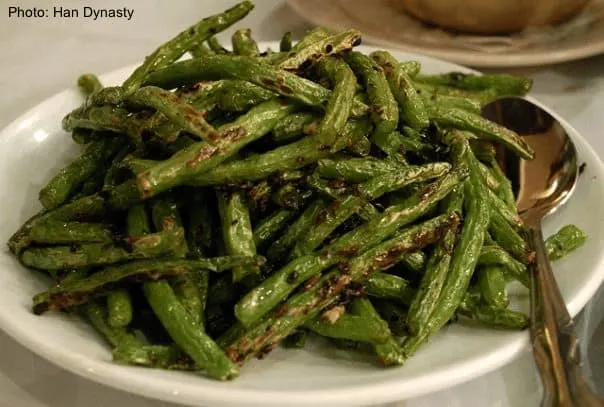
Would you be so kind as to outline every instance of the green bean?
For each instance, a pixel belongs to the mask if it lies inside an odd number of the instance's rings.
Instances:
[[[293,110],[293,106],[283,104],[276,100],[271,100],[258,105],[229,125],[223,126],[219,129],[220,137],[216,144],[212,145],[202,141],[182,150],[167,160],[161,162],[148,170],[137,175],[137,184],[142,197],[147,198],[190,180],[197,175],[204,173],[235,154],[247,144],[263,136],[270,131],[279,120]]]
[[[8,244],[9,248],[14,254],[19,255],[24,249],[30,245],[31,240],[29,235],[32,227],[39,221],[54,220],[65,221],[80,220],[86,217],[93,217],[102,215],[106,209],[104,199],[95,194],[88,197],[84,197],[66,204],[51,211],[41,212],[33,216],[24,223],[10,238]]]
[[[211,216],[208,211],[207,203],[203,195],[196,190],[193,196],[192,203],[187,212],[187,219],[186,236],[189,253],[194,256],[201,257],[206,257],[211,245]],[[189,280],[183,282],[179,285],[177,295],[181,298],[189,298],[193,299],[186,308],[199,311],[193,316],[198,318],[199,323],[203,327],[209,287],[209,273],[190,273]],[[187,290],[193,292],[184,292]]]
[[[333,35],[333,31],[330,30],[324,27],[316,27],[306,32],[304,36],[292,47],[292,50],[297,52],[297,51],[307,47],[311,44]]]
[[[202,43],[201,43],[196,46],[190,49],[189,52],[193,58],[202,58],[210,55],[214,55],[216,53],[210,49],[206,44]]]
[[[201,368],[205,369],[209,376],[221,380],[229,380],[237,377],[239,373],[237,367],[231,363],[217,344],[203,332],[198,323],[191,319],[190,315],[177,298],[169,285],[165,280],[144,284],[143,289],[147,300],[164,327],[173,339]]]
[[[46,220],[34,224],[30,231],[30,239],[35,242],[43,243],[67,244],[72,243],[109,243],[113,242],[115,233],[108,227],[102,224],[92,223],[72,222]]]
[[[415,290],[411,287],[409,282],[401,277],[392,274],[382,273],[374,273],[367,281],[366,289],[369,296],[396,301],[403,304],[410,304],[415,294]]]
[[[518,134],[506,128],[479,116],[456,108],[448,108],[444,109],[437,105],[430,105],[429,113],[432,120],[440,125],[469,131],[475,133],[477,138],[499,142],[525,159],[530,159],[534,158],[534,151]]]
[[[321,121],[316,131],[316,138],[319,143],[326,146],[331,146],[335,143],[338,136],[342,132],[351,113],[353,99],[356,87],[356,79],[351,69],[342,60],[335,58],[326,58],[318,63],[319,70],[327,76],[333,84],[333,90],[325,108],[325,115]]]
[[[320,245],[335,229],[355,213],[359,213],[366,204],[366,201],[371,201],[380,197],[386,193],[399,189],[412,183],[421,182],[439,177],[446,173],[450,168],[449,163],[433,163],[422,166],[410,166],[402,168],[399,172],[391,171],[380,176],[375,177],[358,186],[358,195],[349,195],[340,201],[336,202],[327,209],[320,223],[313,228],[304,239],[299,241],[292,252],[292,257],[310,253]]]
[[[314,137],[308,137],[287,145],[279,147],[263,154],[224,164],[197,177],[189,182],[190,185],[213,185],[227,183],[233,183],[263,179],[276,172],[292,170],[300,168],[329,156],[334,152],[345,148],[349,142],[359,134],[364,134],[368,129],[367,122],[353,121],[346,125],[343,136],[332,146],[331,150],[319,144]]]
[[[388,324],[390,331],[395,335],[401,337],[406,336],[409,334],[406,323],[407,317],[407,313],[401,305],[392,301],[375,299],[372,302],[376,310],[380,315]]]
[[[248,1],[244,1],[221,13],[205,18],[177,35],[169,41],[163,44],[151,54],[145,58],[144,63],[137,68],[124,82],[123,86],[125,94],[129,95],[136,91],[147,78],[150,73],[166,67],[176,61],[188,51],[198,44],[210,38],[216,33],[225,29],[246,16],[254,7],[252,3]]]
[[[96,139],[94,132],[88,129],[80,128],[75,128],[71,131],[72,135],[72,140],[78,144],[83,145],[87,144]]]
[[[321,222],[308,234],[304,240],[299,241],[292,253],[295,256],[310,253],[315,249],[341,224],[355,213],[359,213],[367,206],[366,201],[371,201],[380,197],[386,193],[403,187],[412,183],[420,182],[439,177],[449,171],[450,165],[446,163],[432,163],[422,166],[404,167],[398,172],[389,172],[373,178],[358,186],[356,195],[349,195],[332,205],[327,211]]]
[[[394,132],[386,135],[379,135],[375,133],[372,136],[372,142],[388,155],[395,158],[400,158],[405,152],[412,152],[422,156],[425,154],[434,152],[434,148],[432,145],[422,142],[421,140],[402,135],[398,132]],[[404,159],[400,161],[407,162]]]
[[[353,259],[348,265],[347,272],[343,273],[338,270],[334,270],[326,274],[315,284],[289,298],[283,305],[267,316],[226,348],[226,353],[232,361],[241,364],[252,355],[275,345],[299,326],[314,318],[319,312],[333,303],[342,291],[346,287],[353,281],[359,281],[369,277],[371,273],[387,267],[399,261],[402,254],[418,250],[440,239],[443,233],[451,226],[458,223],[458,217],[442,216],[401,231],[393,238],[374,247]],[[418,233],[421,233],[422,239],[417,239]]]
[[[396,100],[401,108],[402,115],[401,118],[404,123],[417,130],[421,130],[427,127],[429,123],[428,115],[422,99],[417,93],[409,76],[392,55],[385,51],[376,51],[370,55],[383,70],[388,81],[389,87]]]
[[[400,61],[398,64],[399,66],[409,77],[414,78],[420,73],[421,69],[421,63],[418,61],[412,60],[408,60],[410,61]]]
[[[251,34],[251,30],[248,28],[244,29],[239,29],[234,32],[231,39],[232,43],[233,50],[235,54],[245,56],[251,57],[255,57],[259,55],[259,51],[257,43],[252,39]]]
[[[200,277],[198,273],[191,273],[189,272],[173,277],[170,282],[176,296],[191,316],[195,322],[201,323],[204,309],[204,301],[201,297],[207,286],[208,281],[207,272],[205,277]],[[153,223],[158,230],[169,231],[183,226],[178,207],[171,195],[166,195],[159,199],[155,199],[152,203],[152,217]],[[184,257],[190,252],[187,240],[181,243],[181,248],[177,254],[178,257]]]
[[[550,260],[557,260],[563,257],[569,253],[582,246],[587,241],[587,235],[575,225],[570,224],[563,227],[553,235],[546,239],[545,244],[548,256]]]
[[[238,79],[251,82],[285,97],[290,98],[303,104],[320,108],[324,108],[326,102],[330,99],[332,92],[316,83],[283,70],[277,69],[265,64],[259,64],[255,59],[241,56],[215,55],[202,59],[187,60],[175,63],[168,67],[150,74],[144,85],[157,86],[166,89],[193,84],[201,80]],[[356,97],[353,102],[352,117],[362,117],[368,113],[368,107]]]
[[[279,47],[279,51],[282,52],[289,52],[292,48],[292,33],[288,31],[288,32],[284,33],[281,39]]]
[[[269,100],[275,97],[274,93],[248,82],[236,80],[224,80],[221,88],[216,91],[217,95],[217,104],[220,109],[231,112],[244,112],[261,103]]]
[[[507,222],[514,228],[518,230],[522,228],[523,224],[520,218],[515,209],[511,209],[508,204],[501,199],[493,190],[487,188],[487,193],[489,201],[492,207],[492,211],[498,212],[499,216]]]
[[[496,158],[496,151],[494,143],[489,141],[474,139],[476,140],[470,140],[470,146],[474,154],[478,160],[484,163],[492,163]],[[466,133],[469,139],[473,136],[469,133]]]
[[[350,154],[360,157],[366,157],[370,155],[371,151],[371,147],[372,143],[366,136],[362,136],[357,138],[353,144],[347,149]]]
[[[228,195],[225,193],[218,193],[218,204],[222,227],[223,237],[227,254],[232,255],[255,256],[256,252],[250,218],[249,210],[241,193],[234,192]],[[258,266],[250,265],[238,267],[233,269],[232,274],[233,281],[238,282],[249,276],[256,276],[260,275],[260,270]]]
[[[509,253],[499,246],[493,245],[486,245],[482,248],[477,265],[490,267],[493,266],[499,266],[503,267],[507,274],[512,278],[522,283],[525,287],[529,288],[529,275],[526,266],[512,257]]]
[[[454,247],[459,235],[457,230],[451,229],[446,234],[433,250],[426,265],[426,270],[422,279],[418,290],[415,296],[411,301],[407,318],[407,324],[411,333],[418,336],[431,317],[439,304],[442,290],[449,272]],[[464,196],[463,191],[463,186],[459,185],[447,198],[444,204],[446,213],[461,213]]]
[[[497,198],[501,200],[501,196],[499,193],[501,186],[500,180],[494,175],[490,168],[481,162],[479,162],[479,167],[484,180],[489,188],[491,190],[497,193]],[[504,201],[504,202],[508,209],[509,209],[508,203]]]
[[[375,132],[379,133],[388,134],[396,130],[399,119],[399,114],[397,102],[393,95],[383,70],[377,63],[367,56],[358,52],[353,52],[346,55],[345,59],[358,76],[362,78],[366,91],[370,101],[372,110],[371,115],[372,120],[375,125]]]
[[[62,246],[40,247],[26,249],[21,256],[21,260],[25,266],[45,270],[59,270],[104,265],[137,259],[150,258],[179,252],[184,238],[184,232],[181,228],[174,231],[157,233],[143,237],[129,238],[127,243],[131,244],[131,248],[126,248],[115,245],[103,243],[89,243],[72,246]]]
[[[296,70],[301,68],[308,61],[313,62],[327,56],[341,53],[350,50],[355,46],[359,45],[361,41],[361,35],[359,31],[351,29],[314,41],[303,47],[298,47],[287,54],[286,58],[279,62],[278,67],[282,69],[291,70]]]
[[[85,152],[57,173],[39,193],[39,199],[45,209],[52,209],[56,208],[67,201],[84,182],[103,168],[112,155],[116,152],[120,145],[116,139],[108,138],[103,138],[97,141],[92,141],[87,147]]]
[[[119,289],[109,293],[107,297],[108,319],[108,324],[112,327],[119,328],[128,326],[131,322],[133,313],[131,300],[128,291],[124,289]]]
[[[467,90],[445,86],[435,86],[416,81],[414,77],[414,86],[419,94],[433,95],[437,95],[463,98],[477,102],[482,106],[483,106],[498,98],[497,91],[490,89],[472,91],[471,90]]]
[[[260,221],[253,231],[254,244],[258,247],[262,247],[274,238],[281,230],[285,228],[290,220],[296,215],[296,211],[288,209],[281,209],[272,213],[272,214]]]
[[[424,214],[436,203],[448,194],[460,178],[460,174],[450,173],[400,205],[391,207],[373,219],[359,227],[345,234],[313,256],[298,257],[252,290],[236,305],[236,314],[239,320],[246,325],[250,325],[271,309],[299,285],[322,270],[338,262],[341,256],[355,254],[374,246],[392,235],[401,227],[414,221]]]
[[[403,349],[408,356],[412,355],[425,340],[449,321],[462,301],[467,290],[479,256],[489,224],[490,214],[486,186],[482,181],[479,169],[467,142],[464,138],[458,137],[449,142],[457,152],[458,156],[470,169],[470,176],[464,185],[464,201],[465,217],[459,240],[455,245],[452,256],[449,271],[440,292],[439,302],[432,313],[427,323],[419,333],[408,338],[403,345]]]
[[[380,318],[376,318],[372,313],[362,312],[358,315],[350,314],[346,313],[338,317],[335,322],[323,317],[316,318],[304,324],[304,327],[320,335],[331,338],[348,339],[354,341],[377,343],[383,343],[387,341],[390,336],[390,331],[387,324]],[[366,301],[370,300],[358,298],[353,302]],[[356,308],[363,308],[366,304],[358,304]],[[329,309],[326,313],[330,313]]]
[[[279,259],[286,255],[287,251],[291,249],[300,238],[305,235],[312,226],[316,224],[317,218],[320,213],[327,205],[325,201],[321,199],[317,199],[310,204],[302,213],[295,222],[291,224],[284,234],[271,246],[267,253],[267,257],[271,262]]]
[[[280,143],[292,141],[301,137],[307,133],[306,129],[309,124],[318,122],[318,117],[316,114],[309,112],[298,112],[287,116],[277,124],[273,130],[273,139]]]
[[[87,318],[96,330],[103,335],[109,344],[113,347],[113,359],[115,362],[152,367],[170,369],[181,369],[190,370],[194,368],[193,363],[180,352],[177,348],[172,346],[150,345],[146,345],[135,337],[136,336],[123,328],[116,328],[109,325],[107,319],[107,311],[97,302],[90,302],[85,307],[84,312]]]
[[[77,84],[82,93],[87,96],[103,88],[103,86],[99,79],[96,75],[90,73],[86,73],[79,76],[77,82]]]
[[[343,179],[347,181],[356,183],[363,182],[375,177],[402,170],[404,167],[398,163],[391,161],[377,159],[372,157],[360,158],[352,158],[344,156],[341,157],[335,156],[322,159],[317,162],[317,167],[318,175],[325,178],[336,179]]]
[[[214,36],[211,36],[207,41],[209,47],[214,53],[219,54],[229,54],[230,52],[220,44],[219,40]]]
[[[492,175],[498,180],[500,184],[499,195],[501,199],[505,202],[510,209],[517,212],[516,201],[512,187],[511,181],[508,179],[497,162],[494,158],[491,162]]]
[[[449,86],[469,90],[488,90],[496,92],[497,96],[523,96],[530,91],[532,84],[532,80],[516,76],[502,74],[492,75],[481,75],[469,74],[458,72],[452,72],[447,74],[435,75],[421,75],[415,78],[418,81],[436,86]]]
[[[534,253],[530,249],[524,238],[518,234],[505,218],[496,211],[492,211],[491,215],[491,219],[489,227],[489,232],[496,243],[502,247],[506,251],[523,264],[527,264],[531,263],[534,257]]]
[[[177,204],[171,194],[158,199],[154,199],[151,204],[151,217],[153,224],[158,231],[172,231],[182,226],[182,222]]]
[[[122,265],[111,266],[91,274],[86,278],[54,287],[49,290],[34,297],[34,313],[40,314],[50,310],[64,309],[70,306],[84,303],[95,297],[102,295],[110,291],[115,284],[125,280],[150,281],[169,276],[176,276],[191,272],[200,272],[200,270],[223,271],[240,265],[251,264],[258,264],[258,259],[238,256],[230,256],[205,259],[191,260],[178,259],[174,260],[144,260],[126,263]]]
[[[381,325],[385,336],[385,340],[381,342],[373,342],[374,349],[377,355],[379,362],[384,366],[400,365],[404,363],[405,359],[404,355],[400,346],[391,333],[386,322],[381,317],[367,298],[358,298],[353,301],[351,305],[352,310],[368,321],[372,321],[374,324]]]
[[[115,133],[125,133],[135,142],[140,144],[140,136],[142,126],[141,122],[136,116],[132,116],[126,109],[109,105],[102,106],[93,106],[85,109],[79,108],[68,114],[62,121],[62,126],[65,131],[72,131],[78,128]]]
[[[126,221],[128,233],[131,236],[142,236],[147,235],[151,233],[151,229],[148,220],[148,216],[146,210],[145,204],[137,204],[128,209]]]
[[[307,341],[308,335],[308,331],[300,329],[295,331],[283,340],[281,344],[286,348],[291,348],[300,349],[305,347]]]
[[[480,269],[478,272],[478,285],[482,299],[486,304],[495,309],[505,309],[509,304],[508,294],[506,288],[506,278],[504,269],[499,266],[490,266]]]
[[[171,92],[152,86],[145,86],[134,92],[128,99],[129,102],[136,105],[151,107],[164,115],[171,121],[196,137],[212,144],[219,136],[215,128],[205,121],[203,112],[196,109],[191,105],[182,101],[178,96]]]
[[[363,316],[344,314],[338,318],[335,322],[326,321],[321,318],[317,318],[304,324],[304,327],[315,333],[325,337],[375,343],[382,343],[386,341],[390,334],[388,327],[381,321],[371,320]]]
[[[211,249],[213,245],[212,238],[212,215],[208,203],[208,199],[204,191],[194,190],[192,198],[186,211],[187,225],[186,229],[187,241],[190,253],[199,257],[205,257]]]
[[[458,309],[458,314],[468,318],[486,326],[499,329],[508,329],[521,330],[527,328],[529,324],[529,319],[525,314],[507,309],[495,309],[487,305],[477,304],[468,297],[467,295],[466,298],[462,303]]]
[[[473,114],[480,115],[482,110],[482,106],[480,102],[476,100],[458,96],[444,95],[436,93],[429,94],[426,92],[421,92],[419,95],[425,106],[432,104],[438,105],[442,109],[459,109]]]

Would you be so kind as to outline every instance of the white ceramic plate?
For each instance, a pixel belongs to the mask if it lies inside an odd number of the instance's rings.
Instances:
[[[19,342],[45,358],[75,373],[99,382],[141,395],[185,404],[211,406],[298,406],[319,405],[340,406],[365,405],[400,400],[448,387],[498,368],[518,354],[528,343],[527,332],[506,332],[452,325],[445,329],[402,368],[384,369],[350,354],[314,344],[303,350],[276,350],[263,360],[251,362],[243,368],[239,379],[228,384],[209,380],[200,375],[121,366],[112,363],[110,350],[97,333],[81,320],[57,313],[37,317],[30,312],[31,296],[47,288],[47,280],[25,269],[5,250],[0,255],[0,327]],[[60,126],[61,118],[83,101],[76,88],[65,91],[41,103],[8,126],[0,135],[0,241],[4,242],[27,218],[38,210],[37,193],[47,180],[76,155],[78,149]],[[567,223],[575,223],[591,236],[586,245],[553,266],[572,315],[576,315],[594,293],[604,277],[604,188],[604,168],[595,153],[569,125],[564,124],[577,145],[581,160],[588,165],[570,202],[546,222],[547,234]],[[402,52],[393,52],[398,59],[419,59],[427,72],[441,72],[464,69],[456,65]],[[129,67],[101,76],[105,84],[119,84],[134,67]],[[513,296],[517,305],[526,308],[526,298]],[[368,47],[360,47],[363,52],[373,51]]]
[[[288,4],[303,18],[315,24],[337,29],[355,28],[363,32],[363,39],[370,43],[422,54],[473,67],[510,67],[533,66],[565,62],[596,55],[604,52],[604,0],[592,0],[583,12],[571,20],[559,26],[535,28],[511,35],[488,36],[456,34],[431,26],[426,25],[400,11],[393,3],[399,0],[289,0]]]

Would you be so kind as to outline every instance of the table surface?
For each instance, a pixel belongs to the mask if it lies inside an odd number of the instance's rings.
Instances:
[[[138,62],[157,45],[205,15],[220,11],[233,1],[208,1],[182,0],[175,2],[156,0],[131,0],[127,1],[103,0],[103,8],[127,8],[135,10],[131,20],[93,20],[89,18],[9,18],[7,1],[0,5],[0,88],[0,128],[4,127],[26,110],[62,89],[73,86],[77,75],[86,71],[101,73]],[[0,331],[0,406],[31,407],[143,407],[176,407],[176,405],[147,399],[115,390],[76,376],[36,356]],[[585,137],[600,156],[604,157],[604,139],[600,133],[604,126],[604,55],[588,59],[554,66],[524,69],[520,72],[536,79],[532,94],[566,118]],[[410,407],[530,407],[539,405],[540,387],[528,349],[515,361],[501,369],[459,386],[440,392],[390,405]],[[585,368],[600,392],[604,393],[604,349],[595,345],[604,337],[602,318],[604,307],[604,288],[600,290],[577,319],[578,328],[587,360]],[[310,26],[297,16],[281,1],[255,0],[256,10],[244,21],[258,40],[276,40],[286,29],[300,35]],[[91,4],[73,0],[64,0],[51,7],[78,8]],[[48,8],[48,3],[41,0],[24,0],[14,6]]]

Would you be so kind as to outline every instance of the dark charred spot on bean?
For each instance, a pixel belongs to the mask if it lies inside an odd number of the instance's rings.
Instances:
[[[315,276],[310,277],[304,284],[303,288],[306,290],[308,290],[315,286],[321,278],[320,275],[313,275]]]
[[[231,222],[231,226],[234,226],[238,224],[239,221],[240,220],[236,219]]]
[[[246,128],[242,126],[236,126],[228,129],[222,132],[222,137],[226,140],[233,142],[235,142],[247,136],[248,133]]]
[[[352,45],[354,46],[358,46],[362,43],[362,39],[361,36],[356,36],[358,37],[353,38]]]
[[[379,116],[380,116],[384,113],[384,109],[383,106],[377,106],[377,105],[373,107],[374,112]]]
[[[261,348],[257,354],[256,357],[260,360],[267,356],[275,347],[277,345],[269,344]]]
[[[269,87],[275,87],[277,83],[271,78],[265,77],[261,77],[263,78],[260,78],[261,83]]]
[[[70,245],[70,252],[73,253],[74,253],[80,250],[81,246],[77,244],[74,244]]]
[[[211,27],[208,29],[208,33],[212,35],[216,34],[218,31],[219,30],[215,27]]]
[[[292,271],[294,272],[289,273],[286,279],[286,281],[288,284],[292,284],[296,281],[298,277],[298,273],[296,271]]]
[[[416,89],[416,93],[419,94],[423,93],[422,92],[420,89]]]
[[[294,93],[293,89],[289,87],[286,85],[282,84],[281,86],[280,84],[280,89],[283,93],[288,94],[292,94]]]
[[[338,269],[344,273],[348,273],[350,271],[350,267],[349,262],[345,261],[341,261],[337,263],[337,265]]]
[[[189,35],[191,36],[195,36],[197,32],[195,27],[191,27],[189,31]]]
[[[317,216],[315,220],[315,225],[319,225],[323,223],[327,218],[328,213],[327,212],[326,210],[322,210]]]
[[[296,158],[296,162],[300,164],[304,163],[305,159],[303,156],[299,156],[297,157]]]
[[[190,160],[185,163],[186,167],[190,168],[194,168],[202,162],[212,157],[217,154],[220,150],[218,148],[211,146],[206,146],[201,148],[195,156]]]
[[[349,256],[353,256],[358,253],[359,249],[359,246],[355,244],[348,246],[339,250],[338,253],[339,254],[349,257]]]

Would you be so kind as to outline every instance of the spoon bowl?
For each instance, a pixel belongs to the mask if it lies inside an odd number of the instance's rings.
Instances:
[[[511,181],[519,214],[524,223],[529,245],[535,253],[535,259],[531,267],[530,301],[531,305],[531,335],[534,357],[545,388],[541,407],[604,407],[604,403],[589,388],[581,373],[580,365],[581,361],[578,341],[573,324],[552,272],[546,253],[541,227],[542,219],[563,205],[570,197],[576,185],[579,172],[577,152],[575,146],[562,125],[546,111],[526,99],[507,97],[492,102],[483,108],[483,116],[518,133],[535,150],[535,158],[528,162],[503,149],[497,150],[497,158],[506,174]]]

